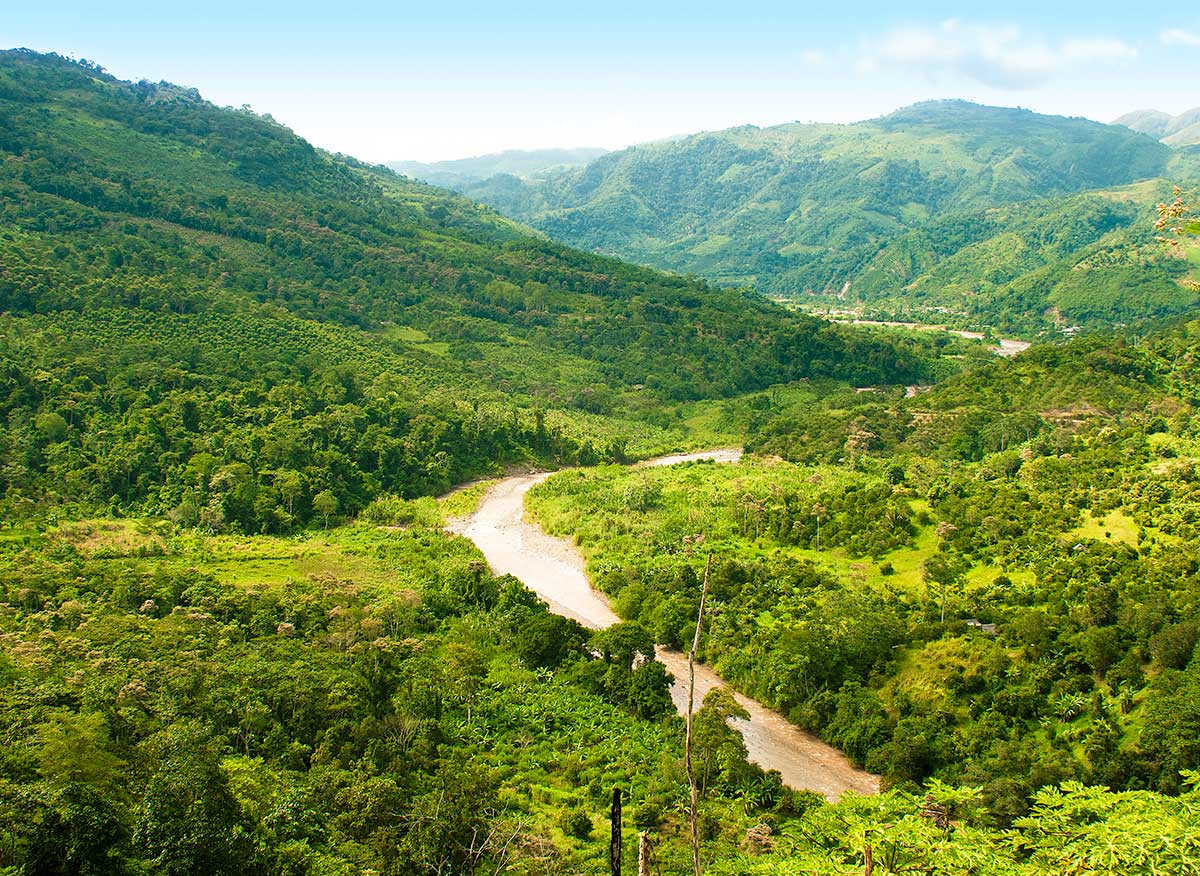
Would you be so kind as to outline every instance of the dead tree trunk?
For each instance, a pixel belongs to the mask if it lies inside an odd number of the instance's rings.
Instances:
[[[622,826],[621,792],[620,788],[614,788],[613,792],[610,816],[611,829],[609,855],[611,872],[612,876],[621,876]]]
[[[650,841],[648,831],[642,831],[639,835],[638,876],[650,876]]]
[[[693,857],[694,876],[702,876],[698,819],[698,791],[692,759],[695,674],[695,662],[699,644],[709,582],[712,555],[709,553],[706,563],[693,643],[688,656],[689,678],[688,707],[686,718],[685,762],[690,791],[690,805],[689,818]]]

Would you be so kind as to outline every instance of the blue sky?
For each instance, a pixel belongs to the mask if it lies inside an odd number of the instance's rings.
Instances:
[[[8,7],[0,18],[0,43],[91,58],[123,78],[163,79],[198,88],[210,101],[268,112],[319,146],[370,160],[454,158],[511,148],[596,145],[610,148],[693,131],[798,120],[845,122],[871,117],[922,99],[955,97],[1108,121],[1126,110],[1153,106],[1175,114],[1200,103],[1200,8],[1178,3],[1142,8],[1127,2],[1011,2],[1003,4],[843,2],[647,2],[371,3],[242,2],[98,4],[58,0]]]

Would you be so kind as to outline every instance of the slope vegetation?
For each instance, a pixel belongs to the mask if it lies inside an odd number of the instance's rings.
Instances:
[[[1192,321],[1129,345],[1115,338],[1086,338],[990,364],[911,398],[857,393],[815,404],[800,391],[768,393],[751,404],[762,416],[746,444],[758,453],[733,466],[690,465],[655,471],[608,467],[555,475],[529,493],[532,509],[551,532],[573,535],[621,616],[642,623],[663,643],[677,648],[690,641],[706,554],[712,551],[709,622],[702,651],[728,681],[771,704],[898,786],[935,778],[978,787],[985,805],[999,821],[1025,816],[1042,786],[1068,780],[1177,793],[1200,760],[1196,742],[1200,560],[1196,550],[1198,429],[1194,365],[1200,326]]]
[[[1067,259],[1067,269],[1092,254],[1085,250],[1113,231],[1123,232],[1108,242],[1122,251],[1152,240],[1152,232],[1139,224],[1153,194],[1103,196],[1118,201],[1098,223],[1076,222],[1068,234],[1057,234],[1056,224],[1072,209],[1071,196],[1159,177],[1192,166],[1169,148],[1125,127],[952,101],[916,105],[881,118],[851,125],[793,124],[764,129],[744,127],[632,148],[600,158],[586,167],[525,181],[502,175],[463,190],[565,242],[682,272],[695,273],[725,285],[752,284],[770,295],[851,303],[912,305],[928,314],[931,303],[906,288],[929,258],[914,254],[918,264],[893,273],[888,255],[882,272],[876,259],[891,246],[912,247],[911,236],[928,230],[939,260],[975,243],[1011,221],[1003,211],[978,228],[987,211],[1024,203],[1022,222],[1039,226],[1040,237],[1060,237],[1055,251],[1009,271],[1023,276],[1048,261]],[[998,313],[979,304],[976,281],[995,286],[998,273],[980,275],[971,264],[949,264],[930,282],[939,288],[949,281],[963,293],[932,305],[976,321],[995,320]],[[1007,327],[1033,329],[1055,324],[1044,312],[1055,307],[1071,321],[1113,322],[1113,314],[1084,312],[1040,294],[1014,304]],[[1152,289],[1133,309],[1140,315],[1157,315],[1191,305],[1172,282],[1178,266],[1157,263],[1137,280]],[[1008,241],[991,239],[987,246],[1007,255]]]
[[[460,197],[318,151],[267,117],[212,106],[190,90],[166,84],[120,82],[91,66],[17,50],[0,55],[0,305],[3,315],[2,488],[11,503],[78,499],[119,509],[146,502],[194,521],[209,508],[212,522],[280,531],[315,519],[314,501],[350,514],[382,490],[408,496],[439,489],[509,461],[538,457],[580,461],[620,457],[630,444],[678,441],[648,424],[673,400],[725,396],[782,380],[832,373],[852,381],[907,380],[928,371],[928,358],[918,344],[875,338],[790,314],[742,292],[722,291],[553,244]],[[641,424],[597,421],[596,414],[640,416]]]

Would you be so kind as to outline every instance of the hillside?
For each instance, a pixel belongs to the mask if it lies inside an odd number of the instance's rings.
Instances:
[[[569,149],[513,150],[473,157],[427,163],[411,161],[395,161],[386,163],[388,167],[410,178],[450,188],[454,188],[502,174],[523,178],[534,176],[550,170],[582,166],[608,152],[597,147]]]
[[[984,325],[1016,331],[1083,326],[1095,327],[1131,324],[1145,318],[1188,313],[1200,303],[1197,293],[1179,282],[1200,264],[1200,252],[1195,247],[1167,252],[1154,239],[1155,204],[1170,200],[1171,187],[1161,180],[1046,200],[1038,200],[940,218],[892,239],[858,271],[847,299],[891,319],[921,319],[930,313],[963,314]]]
[[[769,295],[873,307],[880,297],[912,302],[907,285],[916,278],[908,268],[898,276],[879,271],[876,260],[887,247],[925,229],[942,237],[948,224],[968,229],[983,212],[1030,201],[1026,223],[1044,222],[1041,237],[1052,236],[1061,199],[1185,171],[1193,165],[1167,147],[1126,129],[1088,121],[947,101],[915,105],[884,117],[851,125],[793,124],[764,129],[744,127],[632,148],[602,157],[585,168],[554,173],[533,182],[503,176],[464,188],[469,194],[566,242],[731,285],[750,283]],[[1140,225],[1148,198],[1137,198],[1089,233],[1072,232],[1074,247],[1057,246],[1059,256],[1089,257],[1083,249],[1114,229],[1129,229],[1121,250],[1153,240],[1152,231]],[[1022,303],[1005,328],[1035,330],[1054,327],[1043,312],[1057,306],[1070,322],[1106,321],[1042,297]],[[1192,303],[1174,299],[1173,266],[1164,261],[1139,280],[1167,304],[1138,310],[1139,315],[1157,315]],[[975,324],[996,314],[980,309],[973,289],[950,305],[951,315]],[[946,257],[960,241],[951,233],[936,245]],[[950,279],[965,287],[979,275],[957,271]]]
[[[1128,113],[1113,121],[1113,125],[1121,125],[1148,135],[1168,145],[1179,147],[1200,145],[1200,106],[1175,116],[1156,110],[1139,110]]]
[[[932,346],[842,329],[788,313],[742,292],[724,291],[551,244],[464,198],[321,152],[268,118],[213,106],[188,88],[118,81],[94,67],[20,51],[0,54],[0,300],[4,371],[3,486],[8,504],[74,500],[114,508],[153,507],[196,521],[212,506],[211,519],[250,530],[285,531],[315,519],[315,497],[328,493],[342,513],[353,513],[382,490],[410,496],[437,490],[515,460],[538,458],[585,461],[636,453],[686,440],[654,423],[671,424],[668,406],[681,400],[719,397],[798,377],[832,375],[856,382],[901,382],[932,373]]]

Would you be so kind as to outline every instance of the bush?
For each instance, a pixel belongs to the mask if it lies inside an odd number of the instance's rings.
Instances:
[[[571,809],[563,812],[559,820],[559,826],[566,835],[580,839],[588,838],[593,828],[592,820],[586,813],[578,809]]]
[[[1180,623],[1167,626],[1150,639],[1150,650],[1156,662],[1166,669],[1183,669],[1190,660],[1197,641],[1197,626],[1193,623]]]
[[[634,825],[640,830],[650,831],[657,830],[663,819],[663,807],[660,803],[648,800],[635,808],[633,814]]]

